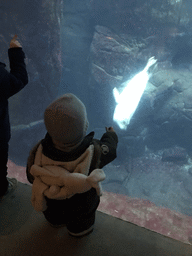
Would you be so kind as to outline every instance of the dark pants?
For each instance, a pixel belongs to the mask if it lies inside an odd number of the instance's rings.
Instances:
[[[45,217],[51,224],[56,225],[66,224],[67,229],[71,232],[75,233],[79,233],[91,227],[95,222],[95,213],[98,206],[100,202],[100,197],[96,194],[96,190],[92,188],[92,189],[86,192],[87,193],[77,194],[72,197],[68,199],[62,200],[55,200],[46,198],[48,208],[43,213]]]
[[[3,149],[1,147],[0,152],[0,196],[3,196],[7,190],[8,186],[8,182],[6,177],[7,175],[7,170],[8,154],[8,145],[5,145]]]

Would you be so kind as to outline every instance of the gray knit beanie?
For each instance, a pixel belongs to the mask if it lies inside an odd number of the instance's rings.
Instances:
[[[59,148],[64,151],[68,152],[72,150],[80,145],[86,133],[89,123],[88,124],[86,109],[83,103],[74,95],[70,93],[64,95],[50,104],[46,109],[44,115],[44,122],[47,130],[57,148]]]

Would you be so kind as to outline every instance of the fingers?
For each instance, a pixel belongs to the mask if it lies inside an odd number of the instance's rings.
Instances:
[[[106,131],[114,131],[113,127],[105,127]]]
[[[17,36],[18,35],[14,35],[14,36],[11,40],[10,44],[10,48],[15,48],[22,47],[20,43],[19,41],[18,43]]]
[[[15,34],[12,40],[16,40],[18,36],[16,35]]]

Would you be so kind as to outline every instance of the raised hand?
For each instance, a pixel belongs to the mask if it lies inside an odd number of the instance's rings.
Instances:
[[[113,132],[115,132],[113,128],[114,127],[105,127],[106,131]]]
[[[10,48],[15,48],[22,47],[20,43],[15,39],[17,39],[17,35],[15,35],[11,41],[10,44]]]

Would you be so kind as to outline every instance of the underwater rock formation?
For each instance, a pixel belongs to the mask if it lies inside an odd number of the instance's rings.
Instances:
[[[182,163],[187,163],[187,153],[185,149],[180,147],[176,147],[175,145],[175,147],[167,149],[165,149],[162,155],[162,159],[161,160],[165,162],[169,162]]]
[[[125,40],[124,38],[118,35],[107,28],[102,26],[96,26],[95,31],[91,45],[90,51],[91,57],[91,71],[94,79],[99,83],[105,85],[109,85],[112,87],[117,86],[121,82],[124,77],[126,81],[125,76],[129,77],[132,73],[137,72],[138,68],[141,68],[141,64],[139,63],[139,59],[144,65],[142,58],[137,59],[137,55],[141,50],[147,46],[143,43],[138,41],[131,37]],[[147,59],[147,55],[145,58]]]
[[[125,195],[134,198],[141,198],[152,202],[159,206],[168,208],[187,215],[191,216],[192,210],[192,191],[191,184],[192,180],[191,169],[192,164],[190,160],[186,165],[178,164],[178,162],[162,161],[163,150],[153,153],[146,152],[143,156],[133,158],[128,156],[122,165],[122,161],[119,165],[111,164],[104,167],[104,171],[106,175],[106,179],[102,184],[103,190]]]

